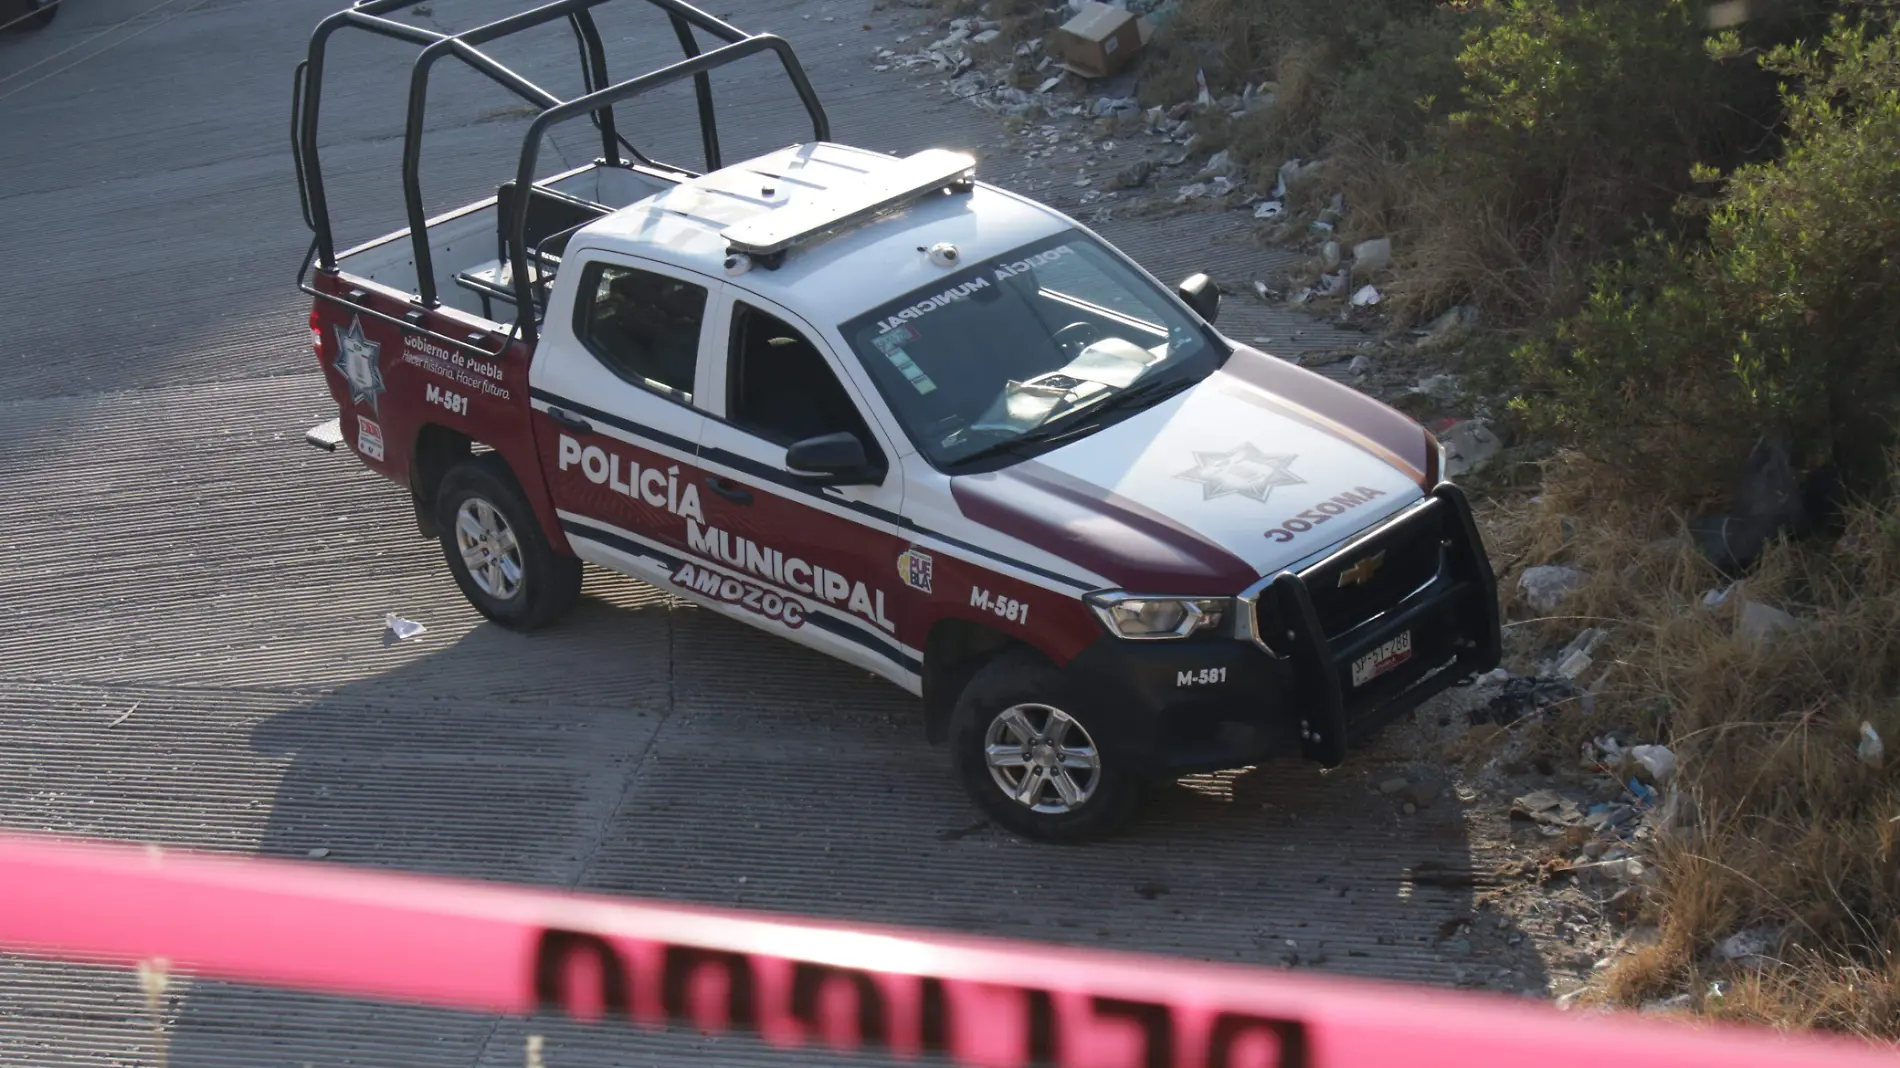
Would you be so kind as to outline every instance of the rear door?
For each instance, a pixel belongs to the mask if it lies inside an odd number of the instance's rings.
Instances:
[[[578,557],[664,585],[677,569],[689,539],[689,524],[705,519],[701,507],[704,473],[694,459],[705,416],[693,406],[709,379],[712,312],[721,302],[723,283],[669,265],[590,249],[571,251],[564,269],[581,271],[578,283],[550,302],[543,337],[529,372],[537,442],[561,526]]]
[[[752,622],[787,627],[802,642],[915,690],[918,684],[923,636],[912,631],[931,584],[928,562],[907,558],[908,540],[898,534],[903,485],[897,452],[876,419],[867,417],[863,398],[820,332],[782,307],[728,285],[708,356],[720,381],[697,402],[707,415],[700,440],[700,461],[715,481],[703,500],[708,526],[700,544],[688,547],[704,564],[691,577],[703,591],[717,588],[728,610]],[[787,447],[798,440],[841,431],[855,434],[886,471],[878,485],[820,487],[791,474],[785,463]],[[757,605],[724,596],[742,589],[747,598],[757,589]]]

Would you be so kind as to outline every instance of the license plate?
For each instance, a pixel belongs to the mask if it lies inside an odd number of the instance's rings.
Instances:
[[[1395,669],[1411,658],[1413,649],[1412,635],[1409,629],[1384,642],[1352,663],[1352,683],[1354,687],[1359,687]]]

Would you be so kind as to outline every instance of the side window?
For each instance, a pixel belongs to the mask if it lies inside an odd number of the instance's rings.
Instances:
[[[779,445],[841,431],[854,433],[872,455],[878,448],[856,406],[820,352],[803,334],[778,318],[740,302],[735,304],[729,360],[728,420],[735,426]]]
[[[575,323],[576,335],[601,363],[627,382],[691,404],[697,356],[708,293],[703,287],[647,271],[596,262],[583,277]]]

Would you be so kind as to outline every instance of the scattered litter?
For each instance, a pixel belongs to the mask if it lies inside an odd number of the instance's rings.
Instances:
[[[320,847],[311,849],[307,852],[307,856],[314,859],[322,859],[330,856],[330,852],[329,848]]]
[[[385,618],[385,625],[388,632],[398,641],[405,640],[423,633],[427,630],[423,624],[402,618],[394,613],[388,613]]]
[[[1748,965],[1759,963],[1766,957],[1775,939],[1772,932],[1763,928],[1754,928],[1733,933],[1719,942],[1715,948],[1715,954],[1720,960]]]
[[[1092,115],[1096,117],[1108,117],[1124,114],[1131,114],[1138,113],[1140,109],[1137,101],[1132,98],[1117,98],[1103,97],[1097,99],[1092,109]]]
[[[1335,228],[1332,222],[1324,220],[1314,220],[1308,224],[1308,232],[1317,234],[1333,232]]]
[[[1590,668],[1593,662],[1592,658],[1586,653],[1580,650],[1570,654],[1559,663],[1556,669],[1557,674],[1567,680],[1574,681]]]
[[[1281,299],[1283,293],[1270,287],[1263,281],[1257,280],[1252,283],[1253,290],[1258,298],[1264,302],[1272,302]]]
[[[1636,807],[1640,810],[1648,809],[1656,803],[1658,796],[1655,790],[1638,779],[1632,778],[1624,785],[1636,799]]]
[[[1261,201],[1255,205],[1253,214],[1256,219],[1268,219],[1279,218],[1285,214],[1285,209],[1283,201],[1279,199],[1270,199]]]
[[[1453,478],[1482,470],[1502,449],[1502,443],[1484,420],[1478,419],[1466,419],[1450,427],[1440,438],[1447,451],[1445,477]]]
[[[1540,565],[1526,569],[1519,577],[1518,587],[1526,602],[1537,611],[1548,612],[1556,608],[1566,595],[1582,586],[1588,576],[1579,569],[1560,565]]]
[[[1381,794],[1390,795],[1398,793],[1410,785],[1409,780],[1399,777],[1384,780],[1378,784],[1378,789]]]
[[[1350,267],[1341,267],[1336,271],[1322,276],[1319,280],[1319,284],[1315,289],[1315,294],[1322,296],[1336,296],[1342,294],[1348,287],[1350,283]]]
[[[1860,725],[1860,741],[1857,749],[1857,753],[1861,761],[1875,768],[1882,767],[1884,760],[1884,743],[1872,724],[1864,720]]]
[[[1208,179],[1225,175],[1231,175],[1234,168],[1230,153],[1226,150],[1222,150],[1212,156],[1196,177],[1200,179]]]
[[[1196,74],[1196,80],[1198,91],[1196,103],[1204,106],[1213,104],[1214,100],[1210,92],[1204,70],[1197,67]]]
[[[1151,179],[1154,169],[1154,161],[1143,159],[1131,164],[1115,174],[1110,180],[1109,187],[1119,189],[1130,189],[1145,186]]]
[[[1540,673],[1547,676],[1564,674],[1562,667],[1580,653],[1588,657],[1594,653],[1596,647],[1607,635],[1607,630],[1591,627],[1583,630],[1564,647],[1541,669]],[[1586,664],[1582,670],[1587,670]],[[1565,675],[1572,678],[1577,676]]]
[[[1747,601],[1743,606],[1737,621],[1737,632],[1744,639],[1753,642],[1765,642],[1781,632],[1797,627],[1797,620],[1784,610],[1753,601]]]
[[[971,43],[979,45],[987,44],[1001,36],[1001,30],[991,29],[982,31],[971,38]]]
[[[1677,759],[1674,753],[1664,745],[1637,745],[1628,749],[1625,754],[1647,773],[1649,782],[1657,786],[1664,786],[1673,778],[1677,765]]]
[[[1374,272],[1390,266],[1392,257],[1391,239],[1383,237],[1362,242],[1354,246],[1353,253],[1355,268],[1365,272]]]
[[[1375,286],[1368,284],[1354,293],[1351,299],[1351,304],[1356,307],[1363,307],[1375,305],[1381,302],[1382,294]]]
[[[1582,817],[1582,812],[1576,802],[1553,791],[1539,790],[1514,799],[1509,818],[1559,826],[1576,824]]]
[[[1036,92],[1040,94],[1050,92],[1062,82],[1064,74],[1058,74],[1048,78],[1038,85]]]
[[[1338,241],[1326,241],[1320,247],[1320,258],[1323,271],[1333,271],[1340,266],[1342,259],[1340,247]]]
[[[1462,381],[1459,376],[1448,374],[1436,374],[1421,379],[1409,392],[1425,396],[1440,404],[1449,405],[1457,402],[1462,386]]]
[[[1574,697],[1576,690],[1567,680],[1559,678],[1536,678],[1525,676],[1511,676],[1506,678],[1493,696],[1483,704],[1471,710],[1469,717],[1473,724],[1490,723],[1507,726],[1525,717]]]
[[[108,729],[114,728],[127,721],[132,714],[136,711],[140,703],[135,701],[125,712],[120,715],[107,725]]]
[[[1422,344],[1429,344],[1444,338],[1461,328],[1476,323],[1477,311],[1470,306],[1460,305],[1452,308],[1438,316],[1420,332],[1423,337]]]
[[[1278,170],[1276,184],[1272,194],[1276,198],[1284,198],[1288,193],[1292,184],[1300,177],[1303,169],[1301,160],[1296,158],[1285,161]]]
[[[1103,3],[1088,2],[1080,5],[1075,15],[1049,36],[1052,51],[1056,52],[1066,68],[1088,78],[1107,78],[1116,74],[1133,60],[1144,44],[1135,13]]]
[[[1359,354],[1354,357],[1348,366],[1348,373],[1356,378],[1369,374],[1372,368],[1370,357],[1364,354]]]
[[[1745,579],[1734,583],[1720,590],[1712,590],[1704,594],[1702,604],[1706,607],[1718,607],[1725,603],[1731,595],[1737,591],[1745,584]]]

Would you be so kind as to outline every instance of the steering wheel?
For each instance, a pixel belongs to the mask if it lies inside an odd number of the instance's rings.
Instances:
[[[1053,340],[1072,358],[1090,345],[1106,336],[1101,327],[1089,322],[1079,321],[1069,324],[1054,333]]]

